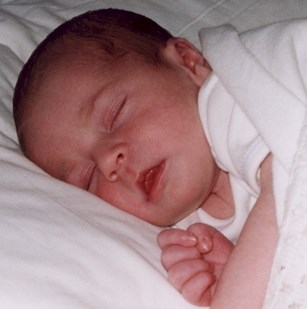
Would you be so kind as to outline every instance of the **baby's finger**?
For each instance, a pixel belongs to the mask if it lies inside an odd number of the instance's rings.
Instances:
[[[171,267],[168,273],[168,279],[171,284],[179,291],[183,291],[182,290],[185,284],[191,280],[194,276],[201,272],[201,273],[211,271],[210,266],[205,260],[199,259],[196,259],[192,260],[188,260],[182,261],[178,263]]]
[[[214,228],[205,224],[199,223],[195,223],[187,229],[197,237],[198,241],[197,247],[203,255],[204,258],[209,262],[216,264],[221,264],[221,265],[225,264],[229,257],[233,249],[233,244],[221,233]]]
[[[209,272],[199,272],[188,281],[184,285],[181,292],[185,299],[191,303],[198,306],[207,306],[211,304],[213,295],[213,290],[212,286],[215,282],[214,276]]]
[[[197,238],[192,234],[191,233],[184,230],[178,229],[166,229],[159,233],[158,237],[157,238],[157,242],[160,248],[162,249],[168,246],[173,245],[179,245],[188,247],[195,246],[197,242]]]
[[[188,228],[189,232],[196,236],[198,242],[197,246],[201,253],[207,253],[211,251],[213,244],[213,238],[217,230],[210,226],[201,223],[197,223],[192,225]]]
[[[194,259],[202,259],[202,257],[199,251],[196,247],[186,247],[175,245],[166,247],[162,250],[161,257],[161,262],[165,269],[168,270],[174,265],[182,261]]]

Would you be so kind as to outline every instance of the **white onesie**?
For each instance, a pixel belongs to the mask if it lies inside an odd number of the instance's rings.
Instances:
[[[211,216],[200,209],[184,220],[185,224],[189,225],[193,222],[204,222],[222,231],[230,240],[235,241],[242,228],[247,217],[259,194],[258,175],[259,167],[261,163],[268,154],[269,150],[259,134],[232,97],[228,93],[219,81],[216,75],[212,73],[200,90],[198,103],[200,116],[206,136],[210,145],[212,153],[219,167],[223,170],[229,172],[230,182],[234,200],[235,209],[235,213],[233,217],[225,220],[217,219]]]

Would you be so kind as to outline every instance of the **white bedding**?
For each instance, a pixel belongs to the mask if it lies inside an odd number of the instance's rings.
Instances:
[[[88,193],[51,178],[30,162],[19,152],[11,112],[11,102],[13,89],[19,70],[38,42],[53,28],[66,19],[89,10],[105,7],[114,7],[128,9],[148,15],[167,28],[174,34],[186,37],[199,46],[197,33],[200,28],[230,22],[241,31],[279,20],[307,16],[307,1],[295,0],[139,0],[97,1],[85,0],[6,1],[1,0],[0,12],[0,172],[0,307],[7,309],[66,309],[71,308],[75,309],[166,308],[186,309],[195,307],[187,303],[167,282],[159,260],[160,253],[154,240],[159,229],[121,212]],[[270,289],[272,296],[277,285],[274,275]],[[282,308],[282,306],[274,307],[274,299],[269,298],[267,308]]]

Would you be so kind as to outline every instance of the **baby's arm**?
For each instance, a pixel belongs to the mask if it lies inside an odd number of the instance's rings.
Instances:
[[[217,281],[222,273],[222,270],[233,248],[233,244],[215,229],[205,224],[198,223],[189,227],[186,231],[178,229],[170,229],[162,231],[158,237],[158,243],[162,250],[161,260],[163,265],[168,272],[168,280],[188,301],[196,305],[210,305],[215,289]]]
[[[260,178],[261,186],[261,194],[248,218],[237,243],[224,269],[223,274],[217,287],[215,296],[212,303],[211,308],[248,308],[250,309],[262,307],[276,246],[278,238],[278,234],[277,225],[275,217],[275,205],[273,195],[272,175],[271,170],[272,166],[270,157],[268,157],[262,165]]]

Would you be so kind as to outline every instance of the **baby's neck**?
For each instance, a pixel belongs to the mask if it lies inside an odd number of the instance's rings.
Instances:
[[[220,171],[219,177],[212,192],[206,200],[201,207],[204,210],[210,215],[218,219],[225,219],[229,218],[234,215],[234,203],[228,173]]]

